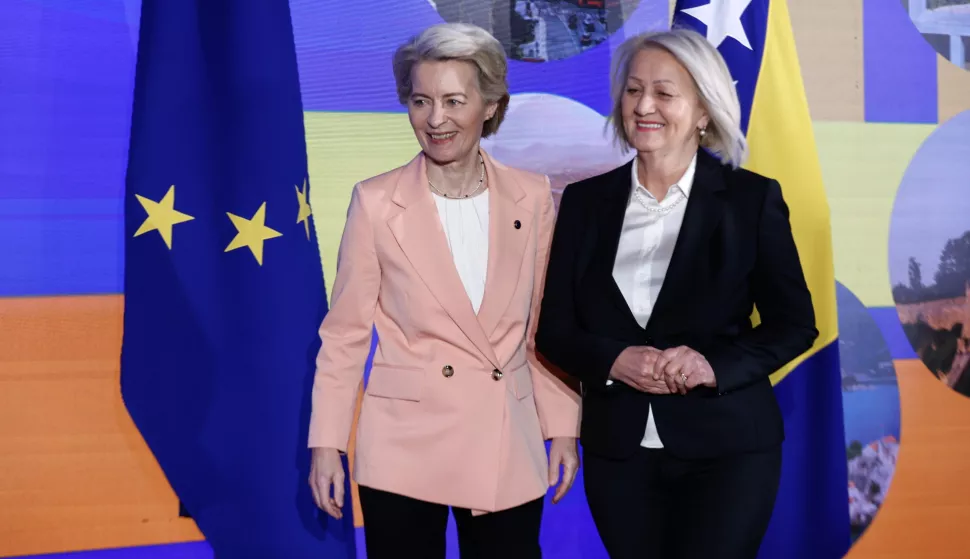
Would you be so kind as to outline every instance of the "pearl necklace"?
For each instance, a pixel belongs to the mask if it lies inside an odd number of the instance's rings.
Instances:
[[[678,205],[686,199],[686,197],[682,195],[672,204],[666,207],[662,207],[658,208],[651,204],[649,202],[640,191],[640,186],[634,189],[634,195],[644,208],[651,212],[663,215],[667,215]]]
[[[481,168],[480,177],[477,187],[473,191],[468,194],[461,195],[457,197],[451,196],[442,192],[428,179],[428,183],[431,189],[440,196],[447,198],[466,198],[480,191],[484,183],[485,173],[484,162],[480,154],[479,156],[480,164]]]

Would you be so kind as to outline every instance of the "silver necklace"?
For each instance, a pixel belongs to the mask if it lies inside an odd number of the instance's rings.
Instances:
[[[428,183],[432,190],[439,195],[446,198],[467,198],[470,196],[475,194],[480,191],[484,183],[485,173],[484,162],[480,154],[479,157],[481,170],[478,185],[473,191],[468,194],[460,195],[457,197],[450,196],[440,191],[428,178]]]

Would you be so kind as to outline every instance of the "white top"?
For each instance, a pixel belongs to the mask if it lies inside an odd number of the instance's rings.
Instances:
[[[478,313],[484,293],[487,273],[489,214],[489,191],[487,190],[471,198],[449,198],[433,195],[441,222],[455,266],[476,314]]]
[[[639,180],[636,160],[632,166],[632,178],[631,193],[625,214],[613,270],[613,277],[639,325],[645,328],[650,317],[666,275],[683,221],[696,168],[696,154],[682,178],[671,186],[663,200],[659,201],[642,186]],[[649,448],[663,448],[651,409],[648,413],[648,420],[641,446]]]

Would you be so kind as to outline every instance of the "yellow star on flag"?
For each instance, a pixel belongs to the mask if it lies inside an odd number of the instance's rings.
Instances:
[[[302,223],[305,225],[306,234],[308,241],[310,237],[309,224],[309,218],[312,214],[312,211],[307,199],[308,190],[305,178],[303,191],[300,189],[298,185],[295,185],[299,206],[297,220],[297,224]]]
[[[226,212],[237,230],[237,234],[225,250],[227,252],[243,247],[248,247],[256,259],[259,265],[262,265],[263,257],[263,244],[265,240],[282,236],[282,234],[270,228],[265,226],[266,203],[263,202],[252,218],[248,219]]]
[[[175,192],[175,186],[172,185],[162,199],[157,202],[136,194],[135,196],[148,215],[134,235],[136,237],[151,231],[158,231],[163,240],[168,248],[172,249],[172,233],[174,225],[192,220],[194,217],[174,210]]]

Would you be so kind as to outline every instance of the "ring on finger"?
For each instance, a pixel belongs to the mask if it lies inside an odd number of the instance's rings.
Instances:
[[[680,373],[680,377],[684,385],[685,383],[685,386],[687,382],[687,378],[685,374],[684,373]]]

